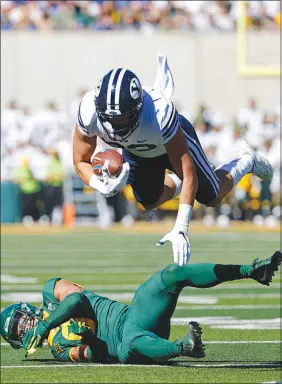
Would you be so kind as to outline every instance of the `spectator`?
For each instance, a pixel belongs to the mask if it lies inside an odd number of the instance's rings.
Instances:
[[[246,138],[252,145],[256,147],[260,147],[263,140],[263,117],[264,113],[258,106],[257,102],[254,98],[250,98],[248,102],[248,106],[245,108],[241,108],[237,116],[237,119],[240,125],[247,127],[247,133]]]
[[[22,207],[22,211],[23,223],[33,223],[33,221],[39,220],[41,208],[40,206],[42,203],[42,188],[40,183],[34,176],[29,166],[29,161],[25,157],[19,167],[15,169],[14,176],[14,182],[18,184],[21,192]]]
[[[51,157],[47,165],[47,169],[44,190],[44,194],[45,212],[48,216],[50,220],[53,224],[62,224],[62,220],[63,214],[62,215],[63,197],[63,184],[65,176],[65,170],[60,158],[59,154],[55,149],[50,152]]]
[[[133,28],[152,31],[157,28],[166,29],[181,29],[201,31],[227,31],[234,30],[236,20],[238,16],[238,1],[224,1],[198,0],[190,1],[170,0],[156,0],[152,1],[144,0],[134,1],[128,0],[82,1],[37,1],[33,0],[19,1],[9,1],[1,0],[1,29],[9,29],[47,30],[51,29],[64,30],[91,29],[104,30]],[[257,29],[280,28],[280,2],[276,0],[267,1],[250,0],[246,1],[249,27]]]
[[[66,127],[68,119],[65,111],[60,111],[56,102],[54,101],[49,101],[46,106],[46,108],[38,112],[35,116],[35,121],[36,127],[34,131],[34,138],[33,136],[34,143],[41,147],[44,152],[48,153],[50,148],[54,148],[60,139],[64,137],[66,131]]]

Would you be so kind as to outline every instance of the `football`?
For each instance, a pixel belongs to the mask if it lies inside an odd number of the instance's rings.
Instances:
[[[102,168],[106,160],[108,160],[108,165],[107,169],[108,173],[111,178],[115,178],[118,177],[122,170],[123,163],[123,159],[122,155],[118,152],[116,151],[111,149],[107,149],[96,153],[92,160],[92,167],[94,174],[102,178]]]

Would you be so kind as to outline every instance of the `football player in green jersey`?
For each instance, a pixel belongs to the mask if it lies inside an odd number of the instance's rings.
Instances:
[[[261,261],[255,260],[251,265],[193,264],[181,266],[174,264],[167,266],[164,270],[156,272],[152,277],[139,287],[130,306],[106,298],[84,289],[76,284],[60,278],[54,278],[47,281],[43,287],[43,307],[41,311],[28,304],[16,304],[8,306],[1,314],[1,336],[15,348],[21,347],[27,350],[28,355],[34,353],[42,344],[44,339],[48,338],[48,343],[55,358],[61,361],[118,361],[124,363],[149,363],[164,362],[174,357],[185,356],[200,358],[205,356],[204,347],[201,336],[202,332],[198,322],[190,322],[188,332],[185,336],[174,341],[169,341],[170,327],[170,320],[174,312],[180,292],[185,287],[209,288],[227,281],[238,280],[248,278],[253,279],[264,285],[269,285],[282,260],[282,253],[278,250],[269,258]]]

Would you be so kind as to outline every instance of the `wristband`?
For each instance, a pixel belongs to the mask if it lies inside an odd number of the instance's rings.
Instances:
[[[175,226],[183,226],[188,227],[192,215],[193,209],[194,208],[190,205],[186,204],[180,204],[179,207],[177,216]]]

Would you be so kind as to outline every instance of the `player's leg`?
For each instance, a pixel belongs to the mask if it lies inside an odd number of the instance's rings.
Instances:
[[[130,171],[128,179],[128,183],[131,185],[136,201],[143,205],[144,209],[153,209],[171,198],[175,192],[175,187],[173,181],[170,179],[167,180],[165,173],[167,166],[167,156],[165,155],[154,158],[142,158],[134,155],[125,150],[124,149],[123,154],[124,159],[130,164]]]
[[[222,165],[213,171],[208,161],[202,148],[196,133],[192,125],[187,119],[180,115],[180,121],[183,132],[186,137],[195,165],[198,178],[198,190],[196,198],[200,203],[213,207],[219,205],[222,201],[232,190],[237,184],[246,174],[251,173],[263,179],[272,179],[272,168],[268,160],[258,154],[246,143],[244,148],[242,148],[242,154],[236,159],[227,164]],[[175,184],[180,190],[182,185],[178,183]]]
[[[223,165],[217,168],[215,172],[218,177],[220,181],[220,186],[218,195],[214,200],[209,203],[210,206],[215,206],[219,205],[222,201],[247,173],[252,173],[257,176],[263,180],[271,180],[273,175],[273,171],[271,166],[267,159],[260,155],[245,141],[245,145],[242,149],[242,153],[235,159],[229,163]]]
[[[197,322],[190,322],[188,332],[183,338],[180,338],[173,342],[159,337],[155,334],[149,331],[144,330],[140,332],[134,333],[127,332],[128,336],[123,338],[122,342],[118,347],[118,352],[119,360],[125,363],[141,363],[164,362],[169,360],[172,358],[180,356],[187,356],[195,358],[201,358],[205,356],[204,347],[201,336],[203,331]]]
[[[276,251],[270,258],[261,261],[255,260],[251,265],[235,265],[213,264],[190,264],[180,267],[176,264],[172,264],[165,268],[162,273],[162,282],[169,292],[179,294],[184,287],[190,286],[200,288],[207,288],[215,286],[224,282],[249,278],[257,281],[264,285],[269,285],[275,272],[278,268],[282,261],[282,255],[280,251]]]
[[[213,170],[210,164],[205,155],[198,138],[196,133],[191,123],[185,118],[181,115],[179,115],[179,119],[183,133],[186,138],[192,158],[193,158],[198,179],[198,190],[196,195],[196,199],[199,203],[207,205],[211,201],[217,197],[219,193],[220,183],[219,179]],[[176,182],[176,185],[179,192],[181,189],[181,182],[180,185]],[[173,171],[171,164],[169,169]]]
[[[122,341],[118,347],[118,356],[120,361],[124,363],[142,363],[163,362],[175,357],[181,356],[181,350],[180,346],[175,343],[159,337],[155,334],[151,332],[145,330],[136,334],[127,332],[127,336],[123,337]]]
[[[124,326],[122,340],[118,348],[119,359],[124,362],[136,362],[145,357],[154,361],[164,361],[177,356],[204,357],[204,350],[201,338],[201,329],[198,323],[190,323],[189,333],[184,337],[173,342],[168,341],[170,326],[170,320],[175,309],[178,297],[182,289],[187,286],[206,288],[214,286],[227,281],[238,280],[246,278],[251,278],[265,285],[269,285],[275,272],[278,268],[282,261],[282,252],[276,251],[273,256],[265,260],[255,261],[250,265],[195,264],[189,264],[181,267],[175,264],[170,265],[163,270],[155,273],[152,277],[139,287],[135,295]]]

